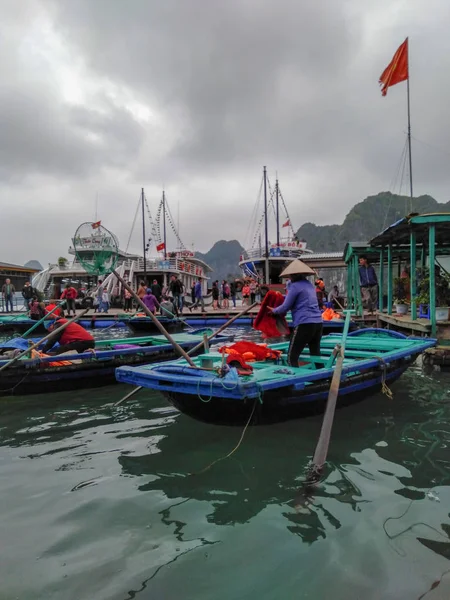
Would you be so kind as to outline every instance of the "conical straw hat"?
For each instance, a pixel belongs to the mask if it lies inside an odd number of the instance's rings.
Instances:
[[[288,277],[295,274],[315,275],[315,272],[307,265],[299,259],[295,259],[284,269],[280,276],[281,277]]]

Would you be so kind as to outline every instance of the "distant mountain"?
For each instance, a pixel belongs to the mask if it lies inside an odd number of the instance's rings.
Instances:
[[[309,248],[316,252],[329,252],[343,250],[347,241],[367,241],[374,237],[386,227],[407,215],[409,211],[410,201],[409,196],[402,196],[386,192],[382,192],[377,195],[368,197],[353,207],[347,215],[342,225],[331,225],[319,226],[309,222],[302,225],[297,232],[298,239],[306,239]],[[418,213],[435,212],[450,212],[450,202],[444,203],[438,203],[432,196],[424,195],[413,199],[413,211]]]
[[[240,257],[244,250],[240,243],[236,240],[227,241],[222,240],[215,243],[213,247],[205,254],[198,252],[194,253],[197,257],[204,261],[214,269],[211,275],[212,280],[219,280],[235,278],[240,276],[241,272],[238,265]]]
[[[24,266],[24,267],[34,269],[41,271],[43,270],[43,268],[39,261],[35,260],[29,260]]]
[[[388,192],[382,192],[374,196],[370,196],[352,208],[341,225],[336,224],[320,226],[310,222],[303,224],[297,232],[298,239],[306,240],[309,248],[316,252],[325,252],[342,251],[348,241],[369,241],[385,228],[403,217],[409,212],[410,198]],[[213,247],[206,253],[196,252],[196,256],[202,259],[214,269],[211,278],[221,280],[242,275],[238,266],[239,258],[244,249],[237,240],[226,241],[222,240],[215,243]],[[424,195],[413,199],[413,211],[418,213],[437,212],[450,212],[450,202],[444,203],[438,203],[432,196]]]

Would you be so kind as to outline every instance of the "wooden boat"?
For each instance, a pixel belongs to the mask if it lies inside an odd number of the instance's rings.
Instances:
[[[176,357],[173,347],[162,335],[134,338],[97,340],[95,352],[89,351],[80,354],[74,353],[35,359],[22,359],[0,373],[0,396],[21,395],[104,386],[115,382],[115,368],[122,365],[133,365],[165,361]],[[204,329],[197,331],[172,335],[174,339],[186,352],[196,346],[203,338]],[[27,341],[20,338],[0,343],[0,352],[16,347],[26,349]],[[233,338],[229,335],[220,334],[210,343],[220,343]],[[62,361],[71,363],[58,366],[49,364]],[[8,361],[0,360],[0,367]]]
[[[293,368],[286,364],[287,342],[268,345],[269,349],[282,351],[279,359],[251,363],[254,373],[239,377],[237,369],[233,367],[223,376],[219,373],[222,362],[222,354],[215,352],[198,356],[195,361],[199,367],[207,367],[211,370],[193,369],[183,359],[159,365],[117,368],[116,375],[118,381],[161,391],[173,405],[181,411],[199,420],[214,423],[241,424],[247,421],[252,411],[256,410],[251,423],[275,422],[294,418],[324,410],[334,369],[333,349],[341,340],[341,334],[332,334],[321,339],[321,357],[311,357],[306,350],[300,358],[301,367]],[[353,403],[379,392],[384,384],[389,385],[396,381],[421,353],[436,344],[436,340],[426,338],[407,338],[401,334],[385,330],[372,329],[350,332],[347,340],[338,401],[341,405]]]
[[[105,315],[93,314],[92,317],[84,318],[79,321],[80,325],[87,329],[97,329],[117,327],[126,328],[129,317],[120,315],[115,316],[111,315]],[[17,316],[0,316],[0,335],[12,332],[25,332],[36,324],[36,321],[31,319],[25,314]],[[33,332],[37,334],[47,332],[42,323]]]
[[[91,318],[84,318],[79,321],[80,325],[87,329],[120,328],[126,328],[132,319],[127,315],[104,315],[93,314]],[[36,322],[25,315],[17,317],[0,317],[0,334],[12,332],[24,332],[31,328]],[[158,319],[169,333],[175,333],[183,331],[187,324],[179,319],[173,319],[158,316]],[[133,319],[139,324],[140,319],[148,322],[142,327],[132,327],[133,331],[145,332],[149,334],[153,334],[159,332],[152,320],[148,317],[142,317]],[[44,325],[40,324],[34,331],[36,333],[45,333]],[[203,326],[200,322],[197,327]]]
[[[195,317],[190,316],[182,317],[177,321],[182,328],[187,325],[196,327],[203,326],[209,326],[213,327],[220,326],[226,323],[235,313],[227,312],[220,316],[213,313],[207,313],[201,316]],[[131,317],[127,324],[135,332],[150,332],[154,331],[154,325],[152,321],[149,317]],[[344,319],[336,319],[323,322],[324,335],[331,333],[342,332],[344,325]],[[234,322],[235,326],[253,326],[254,316],[249,317],[241,317]],[[356,323],[352,321],[350,325],[350,330],[353,330],[357,327]],[[288,325],[292,324],[288,317]],[[163,325],[167,328],[167,324]]]
[[[137,316],[129,319],[127,324],[133,332],[148,333],[156,332],[157,328],[151,318],[147,316]],[[170,333],[180,332],[184,330],[187,324],[183,319],[177,318],[164,317],[158,315],[158,319]]]

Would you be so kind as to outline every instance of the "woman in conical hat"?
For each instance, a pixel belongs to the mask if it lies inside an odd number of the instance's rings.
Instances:
[[[322,335],[322,314],[319,308],[315,288],[311,282],[307,280],[307,275],[316,275],[312,268],[297,259],[290,263],[286,269],[281,273],[281,277],[289,277],[291,281],[287,295],[282,305],[272,310],[272,314],[279,315],[284,315],[289,311],[291,311],[294,328],[291,338],[288,353],[288,364],[293,367],[298,367],[299,357],[304,348],[308,345],[311,356],[320,356],[320,343]]]

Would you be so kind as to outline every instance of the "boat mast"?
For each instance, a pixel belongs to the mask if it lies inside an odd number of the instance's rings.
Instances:
[[[145,203],[144,188],[142,188],[141,193],[142,215],[143,246],[143,250],[144,266],[143,270],[144,272],[144,280],[146,286],[148,284],[147,280],[146,259],[146,244],[145,221]]]
[[[407,131],[409,162],[409,172],[410,194],[410,212],[413,212],[413,185],[412,164],[411,141],[411,126],[410,103],[410,88],[409,65],[409,38],[407,38],[408,47],[407,70],[408,74],[407,81],[407,109],[408,127]]]
[[[166,238],[166,208],[165,195],[165,191],[163,190],[162,200],[163,216],[163,233],[164,253],[164,259],[168,258],[167,257]]]
[[[279,216],[279,194],[278,179],[276,179],[276,222],[277,242],[277,246],[279,246],[280,242],[280,237]]]
[[[267,193],[267,178],[266,165],[263,169],[264,185],[264,206],[265,228],[265,283],[269,285],[269,251],[268,228],[268,216]]]

